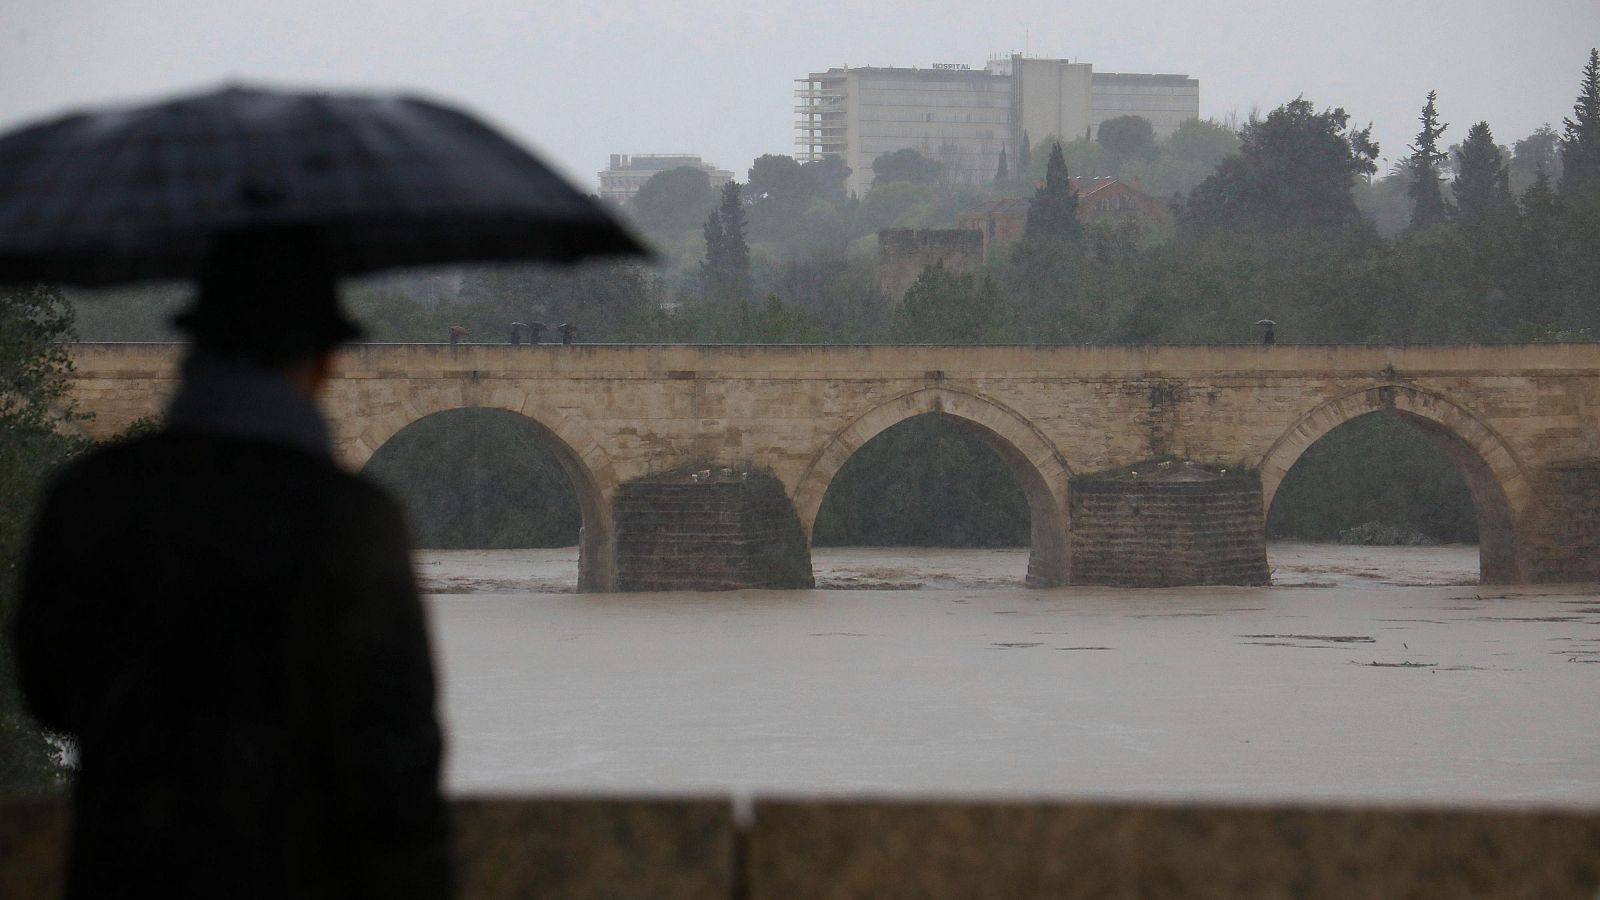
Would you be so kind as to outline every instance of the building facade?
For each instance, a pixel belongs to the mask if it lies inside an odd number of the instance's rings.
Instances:
[[[1172,133],[1184,120],[1198,117],[1198,81],[1186,75],[1096,73],[1090,64],[1054,59],[1036,59],[1014,54],[976,69],[964,64],[937,64],[930,68],[835,68],[796,80],[797,160],[804,162],[839,156],[852,171],[847,187],[860,196],[872,185],[872,162],[883,154],[908,147],[943,163],[945,176],[954,184],[981,184],[993,179],[1003,147],[1014,162],[1025,133],[1036,143],[1051,134],[1068,141],[1080,137],[1094,138],[1100,122],[1125,115],[1141,115],[1150,121],[1159,139]]]
[[[681,154],[610,154],[608,168],[598,173],[600,196],[625,207],[644,183],[658,173],[685,166],[701,169],[706,173],[713,189],[719,189],[733,178],[733,173],[706,162],[699,155]]]

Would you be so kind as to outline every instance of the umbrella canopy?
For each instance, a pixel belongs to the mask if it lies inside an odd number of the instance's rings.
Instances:
[[[149,279],[195,277],[215,239],[222,234],[290,228],[314,230],[335,274],[350,275],[404,266],[499,260],[571,261],[590,256],[647,252],[597,202],[574,189],[533,156],[473,117],[443,105],[410,97],[352,96],[230,88],[218,92],[136,108],[74,114],[0,135],[0,282],[47,281],[91,286]]]

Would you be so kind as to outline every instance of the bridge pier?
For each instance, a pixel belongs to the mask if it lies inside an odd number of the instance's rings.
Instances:
[[[627,591],[692,590],[696,591],[765,588],[808,588],[814,586],[809,549],[782,483],[769,475],[708,468],[702,470],[633,480],[619,487],[616,504],[616,589]]]
[[[1265,544],[1261,483],[1256,473],[1205,468],[1177,459],[1151,460],[1107,472],[1074,477],[1070,501],[1071,583],[1134,587],[1171,587],[1191,585],[1266,585],[1270,580]]]
[[[1549,466],[1544,470],[1536,497],[1537,508],[1519,554],[1526,582],[1600,582],[1600,458]]]

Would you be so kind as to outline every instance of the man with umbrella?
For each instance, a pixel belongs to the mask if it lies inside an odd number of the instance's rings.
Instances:
[[[14,631],[21,686],[41,722],[76,739],[79,752],[68,896],[259,897],[446,897],[450,891],[447,831],[438,785],[441,749],[431,660],[401,512],[385,493],[333,464],[327,427],[312,401],[332,368],[334,347],[359,331],[338,309],[336,276],[405,264],[488,258],[568,258],[637,248],[609,219],[526,154],[461,113],[414,101],[229,91],[137,110],[69,117],[0,138],[0,281],[54,280],[92,284],[199,273],[198,302],[177,321],[194,339],[162,430],[85,456],[57,476],[36,519]],[[400,169],[385,174],[352,169],[384,158],[381,135],[390,135]],[[74,167],[82,167],[92,191],[75,191]],[[486,179],[495,197],[473,194]]]

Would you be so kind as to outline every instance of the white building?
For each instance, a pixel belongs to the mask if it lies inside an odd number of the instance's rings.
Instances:
[[[976,70],[965,64],[937,64],[930,68],[835,68],[797,80],[797,159],[804,162],[837,155],[852,169],[848,189],[863,195],[872,183],[872,162],[882,154],[909,147],[944,163],[947,176],[955,183],[978,184],[993,179],[1002,147],[1014,162],[1025,132],[1036,144],[1049,134],[1068,140],[1082,136],[1093,139],[1100,122],[1125,115],[1140,115],[1150,121],[1158,138],[1165,137],[1187,119],[1198,117],[1198,81],[1186,75],[1095,73],[1090,64],[1054,59],[1036,59],[1014,54]]]
[[[699,155],[681,154],[611,154],[609,168],[598,173],[601,197],[625,206],[645,183],[655,174],[684,166],[699,168],[707,174],[712,188],[719,189],[733,178],[733,173],[706,162]]]

